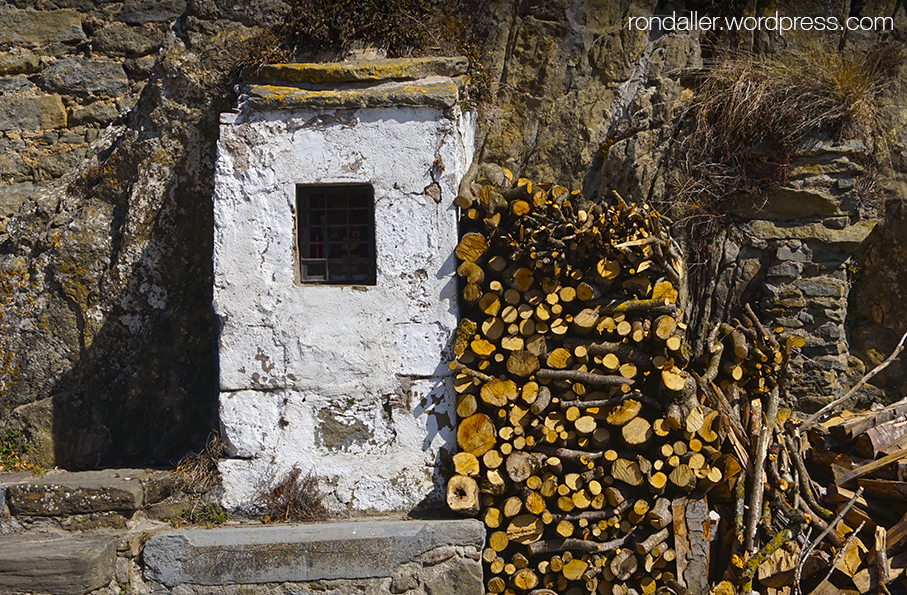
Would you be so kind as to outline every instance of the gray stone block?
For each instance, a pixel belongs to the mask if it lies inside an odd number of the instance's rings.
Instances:
[[[309,581],[325,579],[352,579],[391,576],[397,567],[433,549],[443,546],[469,546],[479,550],[484,546],[485,533],[483,525],[476,520],[430,521],[366,521],[305,525],[184,530],[157,535],[150,540],[144,549],[145,577],[171,587],[183,583],[206,585]],[[476,561],[477,572],[482,572]]]
[[[59,96],[55,95],[44,95],[35,97],[20,96],[4,97],[0,104],[0,130],[29,130],[62,128],[66,126],[67,118],[65,108]]]
[[[116,62],[90,60],[79,57],[68,57],[59,60],[40,74],[37,82],[45,90],[85,97],[115,97],[125,94],[128,90],[128,78],[121,64]]]
[[[34,185],[31,183],[27,183],[13,184],[0,186],[0,217],[9,217],[16,214],[23,203],[27,201],[32,195],[34,191]],[[0,494],[0,500],[2,500],[2,494]]]
[[[482,568],[480,564],[466,559],[457,559],[443,570],[425,581],[425,589],[429,595],[462,595],[470,593],[484,593]]]
[[[37,86],[33,83],[25,75],[16,75],[18,76],[0,77],[0,94],[6,95],[10,95],[18,93],[26,93],[30,91],[37,91]]]
[[[0,592],[52,593],[56,595],[81,595],[107,585],[114,576],[117,536],[74,537],[42,534],[24,534],[4,537],[0,542]]]
[[[60,177],[76,166],[80,164],[87,154],[87,146],[74,148],[70,150],[57,152],[45,155],[39,158],[37,164],[38,170],[54,178]]]
[[[172,21],[181,15],[186,10],[186,2],[183,0],[149,2],[127,2],[117,16],[118,20],[131,25],[137,25],[152,22],[168,22]]]
[[[29,472],[0,472],[0,512],[6,504],[6,488],[9,486],[21,481],[28,479],[32,474]]]
[[[845,339],[845,333],[842,325],[831,323],[826,323],[813,330],[812,334],[819,338],[831,341],[836,341]]]
[[[811,258],[811,254],[808,247],[798,242],[797,241],[798,246],[794,247],[793,245],[783,245],[779,247],[776,253],[776,257],[781,261],[791,261],[803,263],[808,262]]]
[[[134,511],[141,507],[143,500],[142,470],[112,469],[110,470],[52,474],[7,488],[7,497],[12,513],[18,515],[51,516],[113,511]]]
[[[105,126],[115,119],[119,115],[119,111],[115,105],[100,103],[94,103],[82,108],[78,108],[73,110],[69,123],[73,126],[78,126],[88,124],[99,124]]]
[[[30,74],[38,71],[40,60],[38,56],[32,53],[19,51],[21,52],[8,52],[0,53],[0,75]]]
[[[796,262],[786,261],[770,267],[767,272],[767,276],[772,277],[798,278],[804,266]]]
[[[803,279],[795,282],[796,285],[805,296],[812,297],[825,297],[840,298],[845,295],[845,282],[840,280],[824,277],[817,277],[809,279]]]
[[[0,13],[0,46],[11,46],[41,44],[57,42],[70,43],[78,42],[85,39],[85,34],[82,28],[80,15],[77,11],[65,9],[48,11],[14,10],[10,12]]]
[[[114,24],[98,31],[92,38],[93,47],[102,54],[124,56],[142,56],[155,52],[160,48],[165,36],[164,32],[150,26],[146,27],[133,27],[121,24]]]

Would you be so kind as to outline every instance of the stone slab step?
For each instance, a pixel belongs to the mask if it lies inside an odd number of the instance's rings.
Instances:
[[[0,538],[0,593],[26,592],[31,593],[45,593],[57,595],[81,595],[107,585],[114,577],[116,551],[119,537],[113,534],[100,536],[66,536],[42,534],[7,535]]]
[[[169,493],[164,485],[171,481],[171,473],[164,471],[151,471],[132,469],[108,469],[97,471],[71,472],[52,472],[40,477],[31,476],[6,487],[6,500],[13,515],[54,516],[114,511],[125,512],[135,511],[143,506],[160,500]]]
[[[469,567],[461,575],[475,578],[471,582],[467,579],[458,592],[464,595],[484,592],[478,554],[484,546],[485,530],[479,521],[469,519],[438,521],[364,521],[315,524],[182,530],[155,535],[144,548],[145,577],[172,587],[184,583],[206,585],[300,582],[328,579],[354,579],[391,576],[397,568],[445,545],[452,552],[457,548],[467,548],[477,555],[459,561]]]

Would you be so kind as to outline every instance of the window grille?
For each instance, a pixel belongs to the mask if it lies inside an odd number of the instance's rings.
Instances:
[[[304,283],[376,285],[373,188],[369,185],[341,185],[319,186],[297,185],[297,246],[299,257],[299,280]]]

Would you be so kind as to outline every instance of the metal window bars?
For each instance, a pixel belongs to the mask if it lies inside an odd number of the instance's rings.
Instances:
[[[297,214],[297,247],[299,258],[299,278],[302,283],[347,284],[376,285],[373,188],[368,184],[320,186],[298,185],[296,190]]]

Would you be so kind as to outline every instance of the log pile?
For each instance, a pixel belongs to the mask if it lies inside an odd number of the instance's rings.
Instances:
[[[669,222],[649,206],[628,203],[615,195],[610,203],[580,208],[581,194],[553,184],[535,184],[496,166],[472,167],[455,201],[463,213],[458,256],[462,318],[453,343],[459,452],[455,456],[446,498],[452,510],[482,519],[489,532],[483,556],[488,594],[650,595],[657,592],[708,593],[788,592],[800,583],[821,595],[841,582],[840,573],[859,585],[876,585],[879,571],[893,581],[901,559],[889,556],[907,540],[907,521],[893,534],[898,514],[869,496],[868,472],[848,478],[862,461],[829,453],[861,437],[863,451],[897,458],[907,442],[891,445],[892,427],[907,427],[900,409],[875,414],[876,424],[851,418],[847,433],[827,423],[805,429],[784,406],[790,353],[804,343],[800,337],[776,337],[747,305],[736,319],[712,329],[702,361],[689,362],[681,302],[684,290],[682,254],[668,231]],[[816,490],[817,467],[840,475],[836,489]],[[889,537],[881,553],[874,540],[878,526]],[[900,486],[873,483],[873,489],[896,495]],[[869,471],[890,473],[894,458]]]

